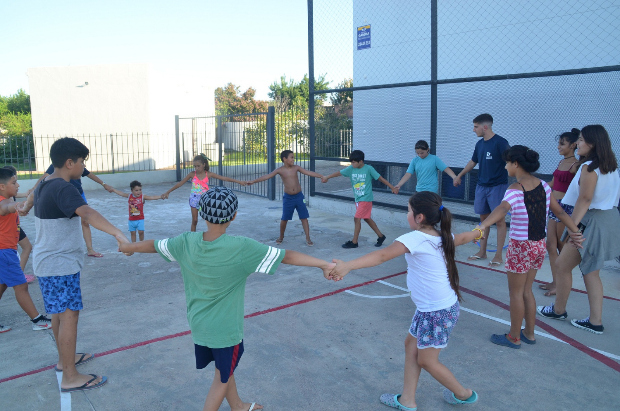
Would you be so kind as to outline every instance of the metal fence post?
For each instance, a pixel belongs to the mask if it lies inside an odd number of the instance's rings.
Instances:
[[[216,136],[217,134],[218,146],[218,173],[223,176],[223,138],[222,121],[221,116],[217,116],[218,122],[218,126]],[[222,183],[221,179],[219,184],[223,184]]]
[[[267,157],[268,173],[275,170],[275,106],[269,106],[268,109],[266,126],[267,134]],[[275,200],[276,195],[276,191],[275,178],[268,179],[268,199]]]
[[[181,157],[180,146],[179,123],[179,116],[175,114],[175,133],[176,155],[176,177],[177,181],[181,181],[182,177],[181,176]]]
[[[437,13],[438,7],[437,0],[431,0],[431,83],[430,88],[431,86],[430,128],[430,153],[436,156],[437,150],[437,127],[438,113],[437,97],[438,61],[438,48]]]
[[[315,127],[314,82],[314,58],[313,35],[313,0],[308,0],[308,39],[309,85],[308,119],[309,128],[308,129],[309,136],[308,136],[310,148],[310,160],[309,167],[311,171],[315,171]],[[315,196],[315,179],[310,177],[310,196]]]
[[[112,170],[112,174],[114,174],[115,165],[114,158],[114,134],[110,134],[111,150],[111,160]]]

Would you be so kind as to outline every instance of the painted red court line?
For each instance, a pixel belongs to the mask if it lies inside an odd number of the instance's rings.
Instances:
[[[548,332],[550,334],[558,338],[586,354],[615,370],[620,372],[620,364],[612,359],[601,354],[584,345],[545,323],[537,319],[536,320],[536,325]],[[509,306],[499,301],[480,293],[461,286],[459,289],[464,292],[472,295],[491,303],[508,311],[509,311]]]
[[[265,310],[246,315],[244,318],[250,318],[277,311],[285,309],[294,306],[303,304],[330,296],[338,294],[348,290],[360,287],[374,283],[378,281],[387,279],[401,275],[407,272],[400,272],[393,274],[340,289],[327,293],[295,302]],[[188,335],[192,332],[188,331],[181,332],[145,341],[95,354],[96,357],[100,357],[150,344],[175,338],[182,336]],[[0,384],[6,382],[24,377],[53,369],[55,365],[50,365],[45,367],[23,373],[0,379]]]
[[[456,262],[465,265],[490,271],[506,274],[506,272],[501,270],[495,269],[489,267],[481,266],[467,262],[457,260]],[[571,291],[583,294],[587,294],[587,292],[579,289],[571,288]],[[612,297],[606,296],[602,298],[620,302],[620,299]],[[534,282],[543,284],[547,284],[546,282],[539,280],[534,279]]]

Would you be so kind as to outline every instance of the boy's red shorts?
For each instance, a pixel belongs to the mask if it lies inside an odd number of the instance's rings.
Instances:
[[[364,201],[360,202],[356,202],[356,212],[354,217],[357,218],[366,219],[371,218],[372,204],[372,202],[369,202]]]

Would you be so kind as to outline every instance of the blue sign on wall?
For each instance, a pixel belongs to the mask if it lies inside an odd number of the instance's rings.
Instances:
[[[357,28],[357,50],[367,49],[371,47],[371,25],[364,25],[366,26],[361,26]]]

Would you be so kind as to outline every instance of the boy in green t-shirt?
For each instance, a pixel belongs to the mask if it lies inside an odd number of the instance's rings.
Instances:
[[[361,220],[363,219],[378,236],[375,246],[380,247],[387,238],[381,232],[371,217],[373,196],[372,189],[372,180],[378,180],[389,187],[393,191],[396,189],[376,171],[372,166],[364,164],[365,154],[360,150],[353,150],[349,156],[350,166],[344,169],[322,178],[322,182],[326,183],[329,179],[340,176],[345,176],[350,178],[354,193],[356,205],[356,212],[354,218],[354,232],[353,239],[342,245],[343,248],[358,248],[358,239],[361,229]]]
[[[177,261],[181,268],[187,303],[187,316],[195,346],[196,366],[200,370],[214,360],[216,369],[214,379],[205,402],[204,410],[218,410],[225,397],[232,409],[255,410],[263,408],[257,403],[245,403],[239,398],[233,373],[243,353],[243,334],[244,296],[247,277],[254,272],[274,274],[280,263],[321,268],[326,279],[331,279],[330,271],[336,265],[292,250],[284,250],[268,246],[246,237],[226,235],[226,230],[236,216],[238,201],[236,195],[227,187],[212,187],[201,196],[199,203],[199,215],[206,220],[208,230],[204,232],[187,232],[175,237],[156,241],[150,240],[129,244],[121,244],[121,252],[159,253],[167,262]]]

